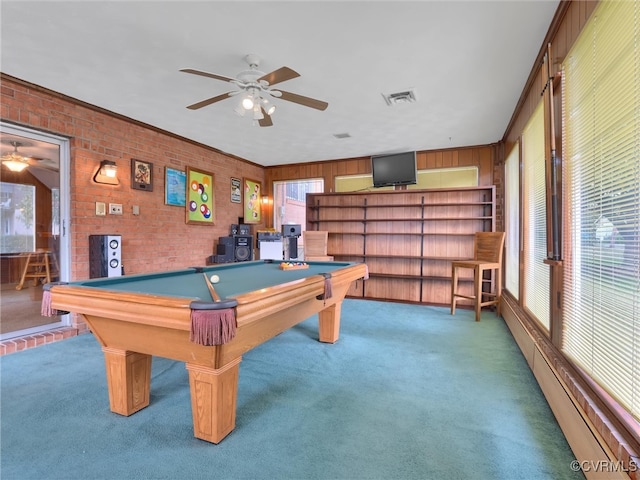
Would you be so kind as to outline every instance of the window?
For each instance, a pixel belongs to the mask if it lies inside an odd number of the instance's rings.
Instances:
[[[478,186],[479,182],[479,170],[475,165],[470,167],[459,167],[417,170],[417,183],[413,185],[408,185],[407,189],[411,190],[418,189],[449,188],[472,186]],[[373,187],[371,174],[355,175],[339,176],[335,177],[335,192],[351,192],[368,190],[383,191],[396,189],[392,186],[382,187]]]
[[[305,181],[292,181],[284,183],[286,190],[286,196],[287,200],[290,200],[302,202],[306,202],[306,193],[317,193],[319,184],[321,189],[323,182],[320,180],[307,180]]]
[[[0,254],[12,253],[31,252],[35,251],[35,189],[34,185],[28,185],[0,182],[0,217],[1,231]]]
[[[306,223],[306,193],[322,193],[324,189],[324,184],[323,179],[309,179],[307,180],[301,180],[278,182],[274,182],[273,186],[274,190],[274,227],[279,231],[284,224],[300,224],[304,230]]]
[[[571,358],[636,418],[640,418],[640,121],[640,34],[636,19],[640,16],[640,4],[636,2],[601,2],[566,58],[563,66],[564,98],[564,198],[564,252],[563,351]]]
[[[524,233],[524,306],[548,331],[550,326],[549,312],[550,298],[549,290],[550,286],[549,266],[543,263],[547,256],[545,159],[543,103],[540,101],[523,132],[522,136],[524,177],[523,184],[525,204],[524,209]]]

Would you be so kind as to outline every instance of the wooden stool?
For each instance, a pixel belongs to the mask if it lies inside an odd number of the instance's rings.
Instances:
[[[505,232],[478,232],[475,234],[474,255],[474,260],[461,260],[452,262],[451,309],[451,314],[454,315],[458,298],[468,299],[474,301],[475,315],[475,320],[480,322],[480,311],[483,306],[495,305],[498,317],[501,312],[502,274],[502,260],[505,237]],[[470,295],[463,294],[458,291],[458,269],[473,269],[474,293]],[[485,280],[484,275],[485,271],[495,272],[491,279]],[[488,292],[482,288],[485,281],[489,282],[491,287]],[[483,301],[485,296],[490,299]]]
[[[35,252],[27,253],[27,258],[19,284],[16,286],[16,290],[21,290],[24,286],[26,279],[30,278],[34,279],[34,287],[41,281],[44,283],[51,283],[51,268],[50,264],[51,250],[39,249]]]

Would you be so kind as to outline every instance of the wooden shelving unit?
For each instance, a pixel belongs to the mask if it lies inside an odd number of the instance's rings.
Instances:
[[[369,267],[370,279],[356,284],[349,292],[348,296],[434,304],[450,304],[451,260],[472,258],[475,231],[495,231],[495,186],[442,189],[324,194],[307,194],[307,230],[325,230],[329,232],[328,253],[338,260],[365,262]],[[471,290],[471,278],[467,281]]]

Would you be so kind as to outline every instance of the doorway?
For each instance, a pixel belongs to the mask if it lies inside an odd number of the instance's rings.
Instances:
[[[324,179],[320,178],[316,179],[312,179],[285,181],[278,181],[273,183],[274,201],[274,214],[273,223],[276,230],[281,231],[283,225],[292,224],[300,224],[303,232],[306,228],[306,197],[307,193],[322,193],[324,190]],[[304,258],[304,245],[302,234],[298,240],[298,258]]]
[[[1,172],[0,189],[0,309],[2,316],[0,322],[0,340],[15,338],[69,325],[69,316],[43,317],[40,313],[44,283],[68,279],[69,263],[68,231],[69,201],[69,144],[68,139],[10,124],[0,122]]]

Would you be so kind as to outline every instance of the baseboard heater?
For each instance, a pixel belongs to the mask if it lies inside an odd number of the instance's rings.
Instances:
[[[588,396],[576,378],[570,373],[566,359],[556,353],[549,340],[533,327],[528,325],[529,320],[524,317],[519,306],[509,296],[503,296],[502,315],[536,379],[568,442],[585,477],[590,480],[640,479],[640,471],[634,471],[640,464],[637,454],[611,422]]]

